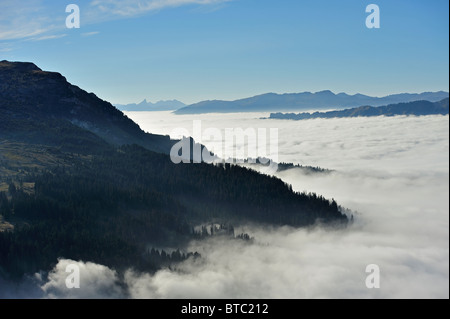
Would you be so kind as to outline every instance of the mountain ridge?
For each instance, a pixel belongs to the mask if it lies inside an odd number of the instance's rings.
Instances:
[[[392,104],[384,106],[375,107],[369,106],[361,106],[357,108],[346,109],[344,110],[324,112],[304,113],[295,114],[295,113],[270,113],[270,119],[278,119],[301,120],[321,118],[334,118],[357,117],[389,116],[406,115],[422,116],[425,115],[444,115],[449,114],[449,98],[447,98],[437,102],[423,101],[417,101],[405,103]]]
[[[134,112],[137,111],[173,111],[181,108],[187,106],[184,103],[175,99],[173,100],[163,100],[153,103],[146,100],[148,99],[144,99],[141,103],[119,104],[114,104],[115,107],[122,111]]]
[[[49,120],[58,120],[66,126],[70,124],[84,129],[115,145],[120,145],[136,143],[150,150],[168,154],[175,141],[171,141],[170,137],[146,133],[141,130],[139,126],[108,102],[100,99],[93,93],[89,93],[70,83],[60,73],[43,71],[33,63],[25,62],[10,62],[5,60],[0,62],[0,111],[4,113],[0,119],[0,127],[8,125],[8,130],[3,130],[3,135],[23,135],[25,139],[30,132],[24,127],[11,125],[12,121],[23,120],[20,124],[24,125],[25,121],[31,122],[32,119],[41,119],[43,123]]]
[[[379,106],[396,103],[405,102],[410,102],[418,100],[428,100],[434,102],[441,100],[449,96],[448,92],[441,91],[435,92],[411,93],[403,93],[390,95],[383,97],[373,97],[357,93],[353,95],[342,93],[336,94],[328,90],[313,93],[309,92],[276,94],[277,93],[267,93],[251,97],[233,101],[213,100],[199,102],[182,108],[175,111],[174,114],[192,114],[215,113],[250,112],[285,111],[296,111],[316,109],[323,109],[355,107],[363,105]]]

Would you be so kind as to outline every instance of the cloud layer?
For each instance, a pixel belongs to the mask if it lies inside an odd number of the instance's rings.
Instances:
[[[280,132],[280,158],[286,161],[336,169],[331,174],[307,175],[299,168],[277,173],[280,178],[293,185],[293,189],[313,191],[337,200],[339,204],[351,209],[355,216],[355,222],[351,228],[344,230],[269,228],[249,225],[237,230],[248,233],[256,239],[252,244],[239,241],[214,238],[200,242],[191,242],[189,250],[201,252],[203,258],[187,260],[175,270],[164,269],[153,275],[128,272],[121,278],[112,270],[100,265],[80,262],[81,288],[76,291],[67,291],[65,266],[74,261],[60,260],[48,279],[34,278],[34,290],[39,297],[62,298],[81,297],[166,298],[449,298],[449,173],[448,169],[449,139],[449,116],[378,118],[293,122],[256,120],[251,114],[205,115],[204,127],[278,127]],[[128,114],[145,128],[154,132],[167,134],[175,127],[192,128],[191,116],[174,116],[169,113],[136,113]],[[367,289],[365,282],[367,275],[366,266],[370,264],[377,264],[381,270],[381,289]],[[16,294],[20,296],[21,289],[16,289]]]
[[[233,282],[229,288],[216,288],[223,296],[254,297],[314,298],[329,297],[375,297],[392,298],[415,297],[448,297],[449,184],[449,127],[448,116],[338,119],[302,121],[255,120],[260,114],[205,115],[202,127],[279,128],[279,158],[283,161],[335,169],[334,173],[322,175],[306,175],[298,168],[276,174],[299,191],[312,191],[337,200],[340,204],[357,212],[355,225],[347,231],[327,232],[319,229],[311,231],[286,229],[263,230],[258,228],[246,229],[262,244],[237,249],[223,243],[210,243],[205,246],[205,255],[212,256],[197,276],[217,274],[216,287],[221,275],[229,277],[222,282]],[[173,116],[166,113],[166,120],[160,122],[161,114],[128,114],[145,129],[167,134],[175,127],[192,128],[192,116]],[[382,273],[381,290],[370,290],[365,287],[365,266],[374,263],[380,266]],[[172,273],[176,279],[172,288],[190,277]],[[202,248],[194,245],[198,251]]]

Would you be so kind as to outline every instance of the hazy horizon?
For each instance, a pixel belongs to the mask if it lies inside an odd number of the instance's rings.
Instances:
[[[370,95],[359,92],[353,94],[349,94],[346,92],[334,92],[330,90],[324,90],[320,91],[312,92],[307,91],[289,92],[273,92],[271,91],[263,93],[258,94],[254,96],[246,96],[231,100],[222,100],[228,102],[240,100],[253,97],[267,94],[271,94],[284,95],[304,93],[317,93],[325,91],[330,91],[334,94],[338,95],[339,94],[346,94],[350,96],[360,94],[372,97],[376,97],[379,98],[388,96],[392,95],[405,94],[412,94],[433,93],[440,92],[449,93],[449,90],[445,91],[445,90],[436,91],[418,92],[420,91],[414,92],[398,92],[387,95]],[[144,102],[155,104],[160,102],[164,102],[177,101],[183,103],[187,106],[201,102],[208,101],[206,100],[200,100],[193,103],[188,104],[181,101],[177,99],[157,100],[153,100],[150,98],[144,98],[143,100],[137,101],[133,101],[123,104],[119,103],[115,103],[112,101],[107,101],[114,105],[119,105],[123,106],[133,104],[138,104]],[[223,101],[219,99],[214,99],[210,101]],[[315,109],[310,109],[313,110]]]

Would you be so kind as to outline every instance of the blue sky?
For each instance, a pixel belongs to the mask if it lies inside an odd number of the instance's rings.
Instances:
[[[0,5],[0,60],[31,61],[43,69],[62,73],[72,83],[113,103],[125,103],[138,102],[145,98],[154,101],[165,99],[178,99],[186,103],[192,103],[207,99],[223,99],[230,100],[270,92],[279,93],[328,90],[335,92],[358,93],[379,96],[402,92],[449,91],[449,2],[445,0],[257,0],[72,0],[1,0]],[[81,29],[69,29],[65,28],[66,6],[72,3],[79,5],[81,12]],[[368,29],[365,25],[366,16],[365,7],[372,3],[377,4],[381,11],[381,29]]]

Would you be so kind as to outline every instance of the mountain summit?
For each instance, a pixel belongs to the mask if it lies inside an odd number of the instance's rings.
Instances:
[[[177,100],[157,101],[159,102],[153,103],[146,100],[148,99],[144,99],[143,101],[137,104],[135,103],[125,105],[119,104],[114,105],[120,110],[123,111],[172,111],[186,106],[185,104]]]
[[[150,150],[162,153],[169,153],[173,142],[169,137],[145,133],[131,120],[109,103],[100,99],[94,93],[89,93],[70,83],[59,73],[43,71],[33,63],[0,61],[0,111],[3,115],[0,119],[0,137],[12,137],[37,141],[58,143],[58,130],[68,130],[79,127],[92,133],[109,143],[116,145],[131,144],[138,144]],[[38,126],[52,123],[53,134],[46,135],[44,130],[42,135],[34,133],[40,130]],[[83,135],[79,137],[78,144],[82,144],[97,137]]]

